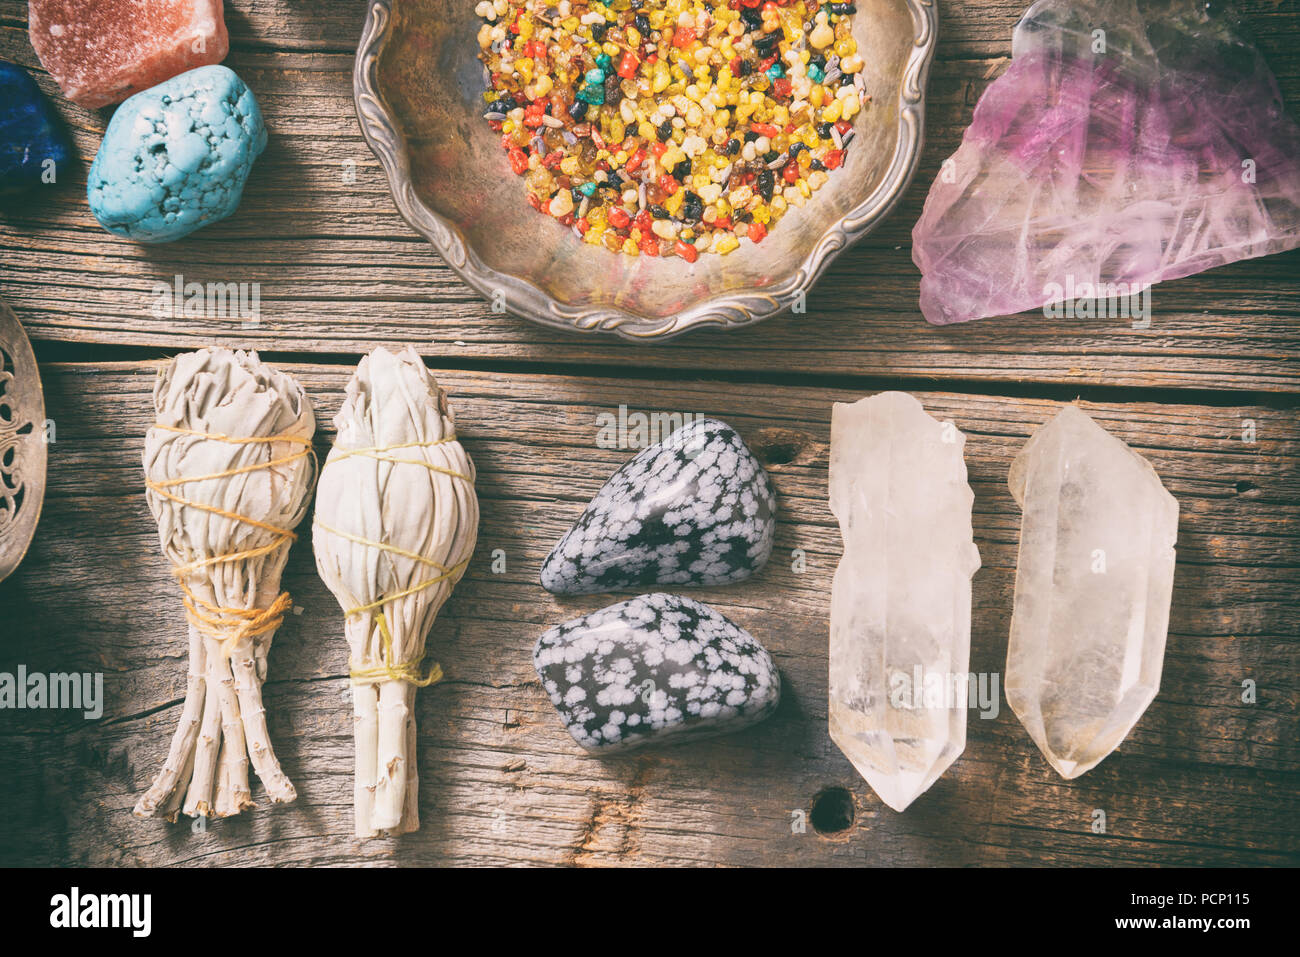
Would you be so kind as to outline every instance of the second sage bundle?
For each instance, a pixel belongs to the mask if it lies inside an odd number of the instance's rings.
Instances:
[[[338,438],[322,469],[312,532],[318,572],[345,610],[345,635],[349,644],[356,747],[354,797],[356,833],[360,838],[419,829],[414,707],[415,690],[441,678],[440,668],[423,666],[427,636],[444,602],[464,573],[476,543],[479,514],[473,464],[456,437],[453,416],[438,385],[414,349],[395,354],[381,347],[362,360],[347,387],[345,402],[334,420]]]

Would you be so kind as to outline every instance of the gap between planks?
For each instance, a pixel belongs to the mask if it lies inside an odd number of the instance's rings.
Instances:
[[[1053,382],[1037,380],[1012,381],[995,377],[950,379],[924,375],[858,376],[839,373],[822,376],[809,371],[783,372],[759,369],[700,369],[688,372],[678,367],[650,365],[597,365],[524,359],[492,358],[427,353],[416,349],[433,372],[469,372],[501,376],[523,375],[569,379],[672,382],[684,385],[709,383],[860,392],[865,395],[890,390],[938,392],[959,395],[1068,402],[1076,400],[1110,404],[1157,403],[1166,405],[1229,408],[1255,406],[1279,410],[1300,409],[1300,392]],[[175,356],[198,348],[140,346],[117,344],[106,345],[37,341],[32,344],[41,370],[75,372],[79,369],[138,371],[142,363],[160,366]],[[282,352],[252,347],[265,362],[293,369],[355,367],[365,352]]]

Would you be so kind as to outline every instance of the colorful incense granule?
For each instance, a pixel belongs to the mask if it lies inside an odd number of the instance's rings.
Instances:
[[[854,4],[791,0],[485,0],[474,8],[484,22],[477,38],[488,81],[485,118],[499,134],[513,172],[524,177],[529,204],[569,226],[585,242],[630,255],[677,256],[694,263],[701,252],[730,253],[745,239],[758,244],[791,207],[801,207],[845,162],[854,118],[866,103],[863,60],[853,35]]]

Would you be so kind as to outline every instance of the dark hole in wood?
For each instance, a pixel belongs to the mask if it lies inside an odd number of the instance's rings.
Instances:
[[[760,445],[756,450],[757,456],[764,465],[778,465],[787,464],[793,461],[799,450],[797,446],[791,443],[777,442],[769,444]]]
[[[815,831],[820,834],[833,834],[843,832],[853,825],[856,813],[852,794],[844,787],[831,787],[822,790],[814,797],[810,817]]]
[[[807,446],[810,438],[807,434],[798,430],[782,428],[762,428],[750,438],[749,444],[755,455],[763,465],[767,466],[788,464],[796,460]]]
[[[1235,487],[1237,494],[1243,494],[1258,490],[1259,486],[1252,482],[1247,480],[1241,480],[1236,483]]]

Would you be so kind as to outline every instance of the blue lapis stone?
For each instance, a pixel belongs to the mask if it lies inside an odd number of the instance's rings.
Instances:
[[[29,193],[32,188],[52,185],[58,182],[72,163],[73,151],[65,130],[59,118],[32,78],[20,66],[0,60],[0,194]]]

